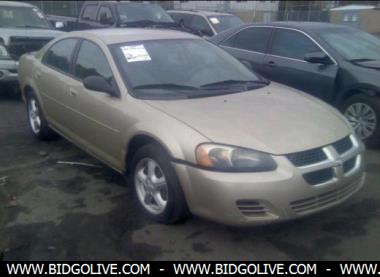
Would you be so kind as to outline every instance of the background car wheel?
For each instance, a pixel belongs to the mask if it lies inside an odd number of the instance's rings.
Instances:
[[[169,155],[159,145],[153,144],[148,144],[139,149],[136,153],[132,161],[132,173],[130,177],[134,187],[135,195],[140,206],[147,215],[154,220],[161,223],[175,223],[186,217],[188,213],[186,202],[184,195],[176,174],[171,164]]]
[[[344,104],[343,109],[343,113],[353,127],[359,137],[369,146],[378,146],[380,143],[380,97],[372,97],[365,94],[358,94],[349,98]]]
[[[33,133],[38,139],[43,140],[48,140],[53,139],[57,137],[57,135],[54,131],[50,129],[44,116],[41,107],[37,98],[33,93],[29,93],[27,97],[27,113],[29,125]]]

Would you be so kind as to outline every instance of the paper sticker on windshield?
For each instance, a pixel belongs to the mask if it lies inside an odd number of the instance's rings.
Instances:
[[[219,24],[220,22],[218,18],[212,17],[211,19],[210,17],[210,21],[214,24]]]
[[[144,45],[132,45],[130,46],[125,46],[121,47],[121,49],[128,63],[129,62],[149,61],[152,59],[151,58],[149,54],[145,48]]]

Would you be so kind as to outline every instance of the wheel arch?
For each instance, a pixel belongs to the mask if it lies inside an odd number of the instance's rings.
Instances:
[[[357,84],[345,90],[338,96],[337,103],[339,107],[342,107],[345,101],[354,95],[363,93],[369,96],[380,96],[380,89],[376,86],[369,84]]]
[[[130,165],[133,158],[135,154],[138,150],[139,149],[145,145],[150,144],[155,144],[162,148],[172,159],[172,155],[170,151],[162,141],[158,138],[150,134],[144,133],[138,133],[133,136],[129,141],[126,148],[126,152],[124,164],[124,170],[126,174],[129,174],[131,169],[129,165]]]

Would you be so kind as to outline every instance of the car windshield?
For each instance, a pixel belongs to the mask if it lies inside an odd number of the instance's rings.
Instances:
[[[380,60],[380,39],[365,32],[353,29],[343,28],[338,28],[329,30],[325,29],[319,33],[323,40],[338,52],[341,56],[347,60],[352,61],[379,60]]]
[[[119,17],[121,22],[130,22],[146,20],[157,22],[172,23],[174,22],[172,18],[166,13],[164,9],[157,5],[151,5],[139,3],[121,3],[117,5]]]
[[[110,47],[128,87],[132,88],[133,92],[135,96],[174,97],[184,97],[189,98],[231,93],[248,90],[267,84],[253,73],[241,63],[223,50],[211,43],[201,39],[167,39],[165,40],[153,40],[113,45]]]
[[[239,25],[243,25],[243,22],[239,17],[231,15],[222,15],[220,16],[208,16],[208,19],[214,28],[217,32],[218,33],[231,28],[241,26]]]
[[[23,28],[51,28],[48,22],[45,18],[43,14],[37,8],[27,7],[20,7],[0,6],[0,27]]]

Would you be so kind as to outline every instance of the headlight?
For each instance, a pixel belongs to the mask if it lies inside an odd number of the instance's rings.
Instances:
[[[277,166],[271,155],[253,150],[243,148],[207,143],[198,146],[196,150],[196,158],[198,165],[202,167],[220,171],[239,172],[259,172],[275,170]]]
[[[9,58],[9,55],[6,47],[5,46],[0,44],[0,59],[4,59]]]

